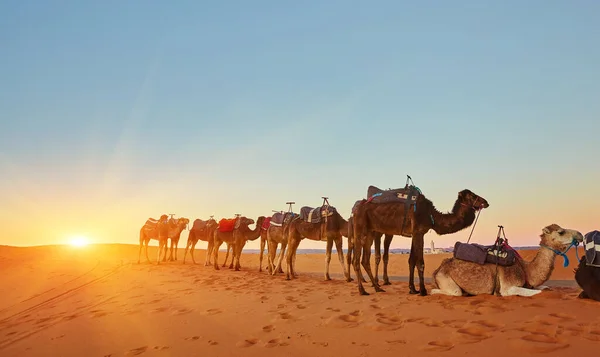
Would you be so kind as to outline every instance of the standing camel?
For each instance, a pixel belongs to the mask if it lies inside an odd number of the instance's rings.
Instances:
[[[272,217],[266,217],[261,227],[260,234],[260,243],[259,264],[259,272],[262,272],[263,258],[264,254],[265,246],[267,242],[267,233],[270,226]]]
[[[293,218],[299,216],[291,211],[285,212],[286,213],[281,212],[275,213],[272,217],[270,225],[267,232],[268,253],[268,270],[270,274],[275,275],[278,273],[283,273],[282,264],[283,258],[285,254],[288,243],[288,237],[289,225]],[[280,244],[281,246],[279,251],[279,255],[277,255],[277,249]]]
[[[196,245],[199,240],[206,241],[208,244],[205,262],[205,267],[211,264],[210,259],[211,261],[212,250],[214,243],[213,239],[214,237],[214,231],[217,227],[217,223],[211,215],[210,218],[206,221],[199,219],[194,220],[192,228],[189,233],[184,254],[183,263],[185,264],[186,256],[189,248],[193,263],[196,264],[194,257],[194,250]]]
[[[214,241],[213,252],[214,266],[215,270],[219,270],[218,261],[218,252],[220,247],[223,242],[227,243],[228,247],[228,253],[230,248],[232,249],[232,260],[230,268],[233,268],[236,254],[237,253],[235,245],[236,239],[237,237],[242,243],[243,237],[247,236],[253,240],[259,238],[260,225],[265,218],[262,216],[258,218],[259,223],[255,230],[251,230],[247,227],[255,222],[254,220],[237,214],[235,219],[221,219],[217,228],[214,232]],[[239,229],[244,233],[241,235],[233,234]],[[239,271],[239,258],[238,256],[237,267]],[[246,244],[244,240],[242,244]]]
[[[344,264],[342,245],[342,230],[344,226],[348,224],[332,205],[324,204],[323,206],[315,208],[305,206],[300,209],[300,216],[290,222],[288,232],[288,250],[286,256],[286,281],[296,277],[294,264],[298,247],[302,239],[306,238],[316,241],[326,241],[326,261],[325,280],[331,280],[329,273],[329,268],[333,243],[335,242],[336,248],[342,269],[347,280],[348,278],[348,272]],[[326,198],[323,199],[326,203]]]
[[[248,226],[255,223],[254,219],[249,219],[242,217],[241,223],[233,232],[234,243],[233,244],[233,254],[232,263],[234,266],[235,271],[239,271],[241,267],[240,264],[240,260],[242,251],[247,241],[253,241],[260,237],[260,233],[262,229],[262,225],[266,217],[264,216],[259,216],[256,221],[256,226],[254,230],[250,229]]]
[[[407,185],[406,191],[392,190],[406,199],[377,203],[371,201],[363,200],[357,205],[353,223],[354,229],[353,265],[356,275],[360,277],[360,268],[361,262],[377,293],[384,291],[375,280],[370,265],[371,246],[373,242],[373,231],[388,235],[400,235],[412,238],[409,260],[409,293],[414,294],[427,295],[424,279],[424,260],[423,256],[424,236],[431,228],[439,235],[455,233],[471,225],[475,219],[475,212],[490,206],[485,199],[466,189],[459,192],[458,196],[451,213],[441,213],[434,207],[433,203],[422,194],[417,192],[416,187]],[[416,265],[418,271],[420,290],[415,290],[414,279],[414,270]],[[368,295],[363,286],[361,279],[357,279],[359,294]]]
[[[552,224],[542,229],[540,247],[535,257],[529,262],[523,260],[517,256],[514,264],[506,266],[498,265],[491,263],[480,264],[454,258],[446,258],[433,273],[433,280],[436,288],[432,290],[432,294],[442,294],[456,296],[461,296],[465,293],[470,295],[489,294],[498,294],[502,296],[532,296],[540,293],[541,289],[535,289],[525,288],[525,286],[538,287],[549,279],[555,266],[554,262],[558,254],[564,256],[569,249],[583,241],[583,236],[580,232],[570,229],[565,229],[556,224]]]
[[[178,241],[179,243],[180,236],[183,230],[186,229],[189,223],[189,218],[179,218],[175,219],[171,218],[169,220],[171,226],[176,228],[169,230],[169,238],[171,242],[170,247],[169,261],[176,261],[177,259]]]
[[[154,239],[159,241],[159,246],[164,240],[165,244],[168,239],[169,231],[169,223],[168,216],[164,214],[157,220],[152,218],[148,218],[144,225],[140,228],[140,234],[139,243],[140,245],[138,257],[138,264],[140,263],[142,247],[145,247],[145,252],[146,260],[149,264],[150,261],[148,255],[148,245],[150,240]]]

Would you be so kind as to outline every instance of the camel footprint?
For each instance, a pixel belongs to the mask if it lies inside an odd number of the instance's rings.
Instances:
[[[128,351],[128,352],[125,353],[125,356],[132,356],[139,355],[144,353],[148,350],[148,346],[142,346]]]
[[[240,341],[235,345],[238,347],[251,347],[255,345],[259,342],[259,339],[253,338],[249,339],[247,339]]]
[[[277,338],[267,341],[264,345],[264,347],[268,348],[288,346],[289,345],[287,342],[283,342],[279,339]]]
[[[454,344],[450,341],[443,340],[441,341],[432,341],[427,344],[428,345],[423,348],[425,351],[438,352],[443,352],[448,351],[454,348]]]

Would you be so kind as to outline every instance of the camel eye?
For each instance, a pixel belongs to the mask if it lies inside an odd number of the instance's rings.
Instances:
[[[558,234],[562,236],[563,234],[564,236],[565,231],[561,229],[561,230],[558,231]]]

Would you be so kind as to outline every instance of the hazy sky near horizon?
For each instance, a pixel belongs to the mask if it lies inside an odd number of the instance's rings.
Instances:
[[[513,245],[536,244],[542,227],[552,223],[586,232],[600,228],[600,175],[598,135],[600,128],[600,21],[599,1],[460,1],[444,2],[374,1],[128,1],[4,1],[0,3],[0,196],[0,215],[3,229],[0,244],[23,245],[63,243],[75,235],[86,235],[96,242],[137,243],[141,226],[147,218],[170,212],[190,218],[231,217],[237,212],[254,218],[284,208],[287,200],[297,201],[296,207],[319,205],[324,194],[346,219],[355,200],[365,197],[368,184],[388,188],[404,186],[407,173],[441,211],[450,210],[460,190],[467,188],[485,197],[491,206],[481,214],[473,241],[491,244],[501,223]],[[448,236],[426,235],[441,247],[467,238],[469,229]],[[398,238],[392,246],[408,248],[411,240]],[[324,243],[304,241],[300,248],[320,248]],[[246,246],[258,248],[258,240]]]

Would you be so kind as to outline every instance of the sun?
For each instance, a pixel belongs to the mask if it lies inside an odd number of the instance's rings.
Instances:
[[[89,240],[87,237],[81,236],[76,236],[72,238],[71,237],[70,244],[71,246],[78,247],[83,247],[88,245],[89,244]]]

